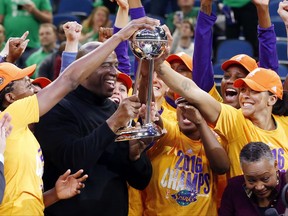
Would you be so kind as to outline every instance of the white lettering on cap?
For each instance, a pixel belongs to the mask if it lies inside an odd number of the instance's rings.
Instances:
[[[239,61],[241,61],[243,57],[244,59],[245,55],[243,54],[238,55],[240,56],[236,56],[238,57],[234,60]]]
[[[260,71],[260,68],[257,68],[255,69],[246,76],[248,78],[253,77],[256,73]]]
[[[276,94],[277,90],[277,88],[278,87],[275,86],[271,87],[271,90],[275,92]]]
[[[180,57],[185,54],[184,52],[180,52],[179,54],[178,52],[178,56],[180,56]]]

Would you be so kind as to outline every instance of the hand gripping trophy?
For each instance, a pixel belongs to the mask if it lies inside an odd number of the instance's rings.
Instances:
[[[138,31],[134,34],[130,43],[130,47],[133,53],[139,60],[138,68],[136,74],[135,82],[133,90],[133,94],[136,94],[139,80],[142,61],[144,59],[149,61],[148,89],[147,96],[145,122],[140,128],[131,126],[131,124],[125,128],[121,129],[117,131],[117,136],[116,141],[132,140],[146,138],[158,137],[163,134],[162,129],[151,121],[151,109],[153,85],[154,59],[160,57],[164,52],[168,44],[167,37],[166,33],[162,27],[158,26],[153,30],[143,29]]]

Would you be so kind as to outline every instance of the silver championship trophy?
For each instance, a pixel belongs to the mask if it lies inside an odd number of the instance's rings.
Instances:
[[[146,108],[145,123],[140,127],[135,127],[130,124],[126,127],[117,131],[117,137],[115,141],[133,140],[145,138],[159,137],[163,134],[162,129],[151,121],[151,108],[153,85],[154,59],[160,57],[164,52],[168,44],[167,36],[163,28],[158,26],[153,30],[143,29],[138,31],[134,34],[130,43],[130,47],[134,55],[139,58],[139,62],[136,74],[135,82],[133,90],[133,94],[136,94],[139,81],[141,66],[143,58],[144,59],[149,61],[148,87]]]

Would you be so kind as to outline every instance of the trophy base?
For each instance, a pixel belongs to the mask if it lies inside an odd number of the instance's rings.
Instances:
[[[157,125],[153,123],[149,123],[140,127],[130,127],[122,129],[116,132],[117,136],[115,140],[115,142],[131,140],[135,140],[139,139],[150,138],[159,137],[163,135],[163,132],[161,128]]]

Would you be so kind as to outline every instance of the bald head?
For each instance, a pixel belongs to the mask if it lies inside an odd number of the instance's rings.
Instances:
[[[97,41],[91,41],[93,42],[89,42],[82,45],[79,49],[77,54],[76,59],[78,59],[82,57],[99,47],[102,43]]]

